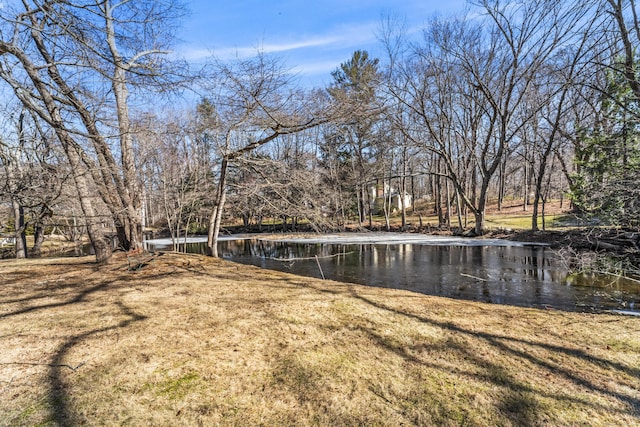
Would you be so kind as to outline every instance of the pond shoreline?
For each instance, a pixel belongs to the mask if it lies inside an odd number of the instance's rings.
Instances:
[[[449,230],[424,227],[420,229],[414,228],[403,231],[397,226],[388,231],[378,228],[371,230],[367,228],[349,229],[343,230],[338,234],[347,235],[359,233],[384,235],[388,233],[403,234],[413,240],[419,235],[427,237],[462,237],[478,242],[489,239],[498,239],[532,245],[543,245],[563,253],[573,264],[581,258],[589,258],[595,256],[606,256],[614,258],[626,266],[628,275],[640,279],[640,231],[609,227],[583,227],[564,230],[553,230],[539,231],[502,229],[490,230],[482,236],[471,236]],[[307,238],[335,234],[327,232],[317,232],[303,226],[296,230],[281,230],[263,227],[261,232],[255,227],[228,226],[221,229],[220,241],[242,235],[261,236],[266,239]],[[53,256],[79,248],[87,242],[63,242],[63,244],[50,246],[45,243],[39,256]],[[16,256],[11,247],[3,247],[0,251],[0,259],[9,259]],[[170,238],[161,233],[158,237]],[[191,237],[203,237],[195,235]]]
[[[65,241],[54,240],[56,241],[45,240],[45,244],[41,248],[39,254],[34,254],[30,246],[28,253],[28,258],[37,258],[50,257],[76,250],[82,252],[81,248],[90,242],[82,240],[74,242],[63,240]],[[0,247],[0,260],[7,259],[15,259],[15,246],[7,246],[3,247]],[[84,255],[83,253],[79,253],[78,256]]]
[[[629,273],[634,277],[640,278],[640,230],[611,227],[577,227],[568,229],[536,231],[520,229],[497,229],[489,230],[482,236],[471,235],[450,230],[431,227],[410,228],[403,231],[400,227],[393,227],[388,231],[376,226],[374,229],[364,228],[352,228],[340,231],[341,234],[358,233],[403,233],[407,235],[446,236],[465,237],[471,239],[499,239],[530,244],[542,244],[559,251],[572,258],[590,257],[596,254],[613,257],[620,261],[629,268]],[[274,230],[263,228],[261,232],[254,227],[239,227],[224,227],[222,231],[226,236],[237,234],[248,233],[261,235],[304,236],[330,234],[315,232],[304,227],[300,230]]]
[[[636,230],[608,227],[591,227],[566,230],[539,231],[535,232],[528,230],[503,232],[497,231],[486,234],[491,237],[513,240],[525,241],[533,243],[546,243],[561,256],[566,259],[567,264],[578,270],[595,270],[603,268],[608,264],[613,266],[613,270],[605,272],[640,280],[640,232]]]
[[[532,231],[527,229],[489,229],[484,235],[480,236],[444,228],[432,227],[411,227],[404,230],[400,227],[391,227],[388,231],[381,227],[353,227],[340,230],[319,232],[304,226],[298,226],[294,229],[266,226],[261,227],[251,226],[229,226],[221,228],[221,237],[231,235],[241,234],[288,235],[296,236],[303,235],[319,235],[337,233],[345,234],[354,233],[404,233],[408,235],[422,234],[428,236],[456,236],[477,239],[495,238],[532,243],[544,243],[553,248],[571,247],[578,250],[627,251],[631,248],[640,249],[640,230],[611,227],[574,227],[569,229]]]
[[[245,233],[224,235],[219,238],[220,242],[232,240],[245,240],[250,239],[279,242],[298,243],[357,244],[408,244],[442,246],[549,246],[545,243],[520,241],[498,238],[476,238],[460,236],[393,232],[344,232],[338,233]],[[178,239],[177,244],[206,242],[208,236],[195,235],[189,237]],[[174,242],[170,238],[146,239],[146,243],[155,244],[170,245]]]
[[[540,242],[528,242],[487,237],[475,238],[447,235],[432,235],[408,233],[362,232],[358,233],[283,233],[241,234],[221,236],[218,248],[222,258],[241,264],[248,264],[267,269],[289,272],[302,276],[334,280],[371,286],[408,290],[424,294],[503,304],[592,312],[597,311],[634,309],[640,301],[640,288],[631,280],[613,276],[577,263],[575,269],[561,251],[551,249],[549,244]],[[178,251],[206,255],[206,236],[195,236],[180,244]],[[170,238],[146,240],[147,251],[159,253],[175,249]]]

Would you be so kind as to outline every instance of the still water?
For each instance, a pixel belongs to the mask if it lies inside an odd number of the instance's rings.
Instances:
[[[590,312],[612,310],[640,316],[640,284],[629,280],[580,275],[569,275],[560,259],[551,250],[537,246],[476,246],[401,244],[343,244],[282,242],[252,239],[223,241],[219,243],[219,252],[222,257],[235,262],[312,277],[329,279],[373,286],[408,290],[425,294],[500,304]],[[206,253],[206,243],[187,243],[182,249],[192,253]],[[148,245],[149,250],[172,250],[171,245]]]

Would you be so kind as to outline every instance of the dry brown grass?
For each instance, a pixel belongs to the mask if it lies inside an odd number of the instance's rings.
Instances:
[[[113,264],[98,269],[89,258],[0,261],[0,425],[503,425],[640,425],[640,319],[610,315],[593,315],[489,305],[299,277],[197,256],[166,254],[152,258],[141,270],[129,271],[126,258],[115,259]]]
[[[486,230],[512,229],[519,230],[532,228],[532,209],[530,205],[525,212],[521,200],[512,200],[504,203],[500,210],[498,210],[497,202],[490,200],[486,210]],[[432,227],[436,228],[439,222],[437,215],[433,213],[433,204],[419,201],[415,210],[409,210],[407,216],[407,223],[414,227],[420,224],[418,211],[422,217],[422,224],[427,228]],[[558,199],[547,203],[545,207],[545,229],[561,229],[567,226],[555,221],[565,218],[569,213],[570,207],[568,202],[561,203]],[[401,226],[401,214],[397,212],[390,217],[390,225],[397,228]],[[385,223],[383,216],[374,217],[373,225],[377,228],[384,229]],[[468,212],[466,226],[468,230],[473,228],[475,221],[473,214]],[[458,223],[457,217],[454,211],[451,220],[451,226],[457,229]],[[540,206],[538,224],[542,229],[542,215]]]

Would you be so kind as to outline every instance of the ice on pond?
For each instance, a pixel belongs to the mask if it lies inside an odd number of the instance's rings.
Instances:
[[[526,246],[531,245],[542,246],[539,244],[534,244],[525,242],[511,241],[503,239],[481,238],[473,238],[454,236],[448,236],[383,232],[374,232],[372,233],[336,233],[319,235],[312,237],[295,237],[271,238],[270,240],[293,243],[323,243],[346,244],[411,244],[445,246]]]
[[[516,246],[520,247],[533,245],[538,246],[544,246],[544,244],[513,241],[491,238],[471,238],[455,236],[448,236],[383,232],[373,232],[369,233],[339,233],[284,236],[276,234],[249,234],[223,235],[219,237],[219,241],[243,240],[251,239],[293,243],[314,244],[319,243],[342,244],[411,244],[441,246]],[[176,243],[200,243],[208,241],[205,235],[177,239]],[[154,245],[169,245],[174,244],[170,238],[145,240],[148,243]]]

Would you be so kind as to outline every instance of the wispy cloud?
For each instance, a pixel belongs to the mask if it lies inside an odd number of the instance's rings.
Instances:
[[[254,56],[259,52],[270,54],[289,53],[296,51],[323,49],[328,50],[334,48],[342,49],[375,42],[376,38],[375,33],[377,24],[343,25],[323,34],[315,34],[298,37],[294,35],[276,42],[258,41],[253,45],[216,47],[209,49],[202,48],[200,49],[188,48],[180,51],[184,58],[190,61],[197,61],[213,56],[223,60],[238,58],[246,58]]]
[[[326,36],[324,37],[313,37],[305,40],[291,41],[285,41],[278,43],[257,43],[253,46],[237,47],[227,47],[220,49],[215,49],[214,54],[221,59],[244,58],[254,56],[259,52],[268,54],[289,52],[295,50],[316,48],[328,46],[339,43],[341,38],[333,36]]]
[[[332,71],[336,69],[340,63],[349,58],[342,58],[340,59],[333,59],[321,61],[311,61],[301,64],[299,64],[293,67],[292,71],[299,74],[304,75],[319,75],[324,74],[329,75]]]

